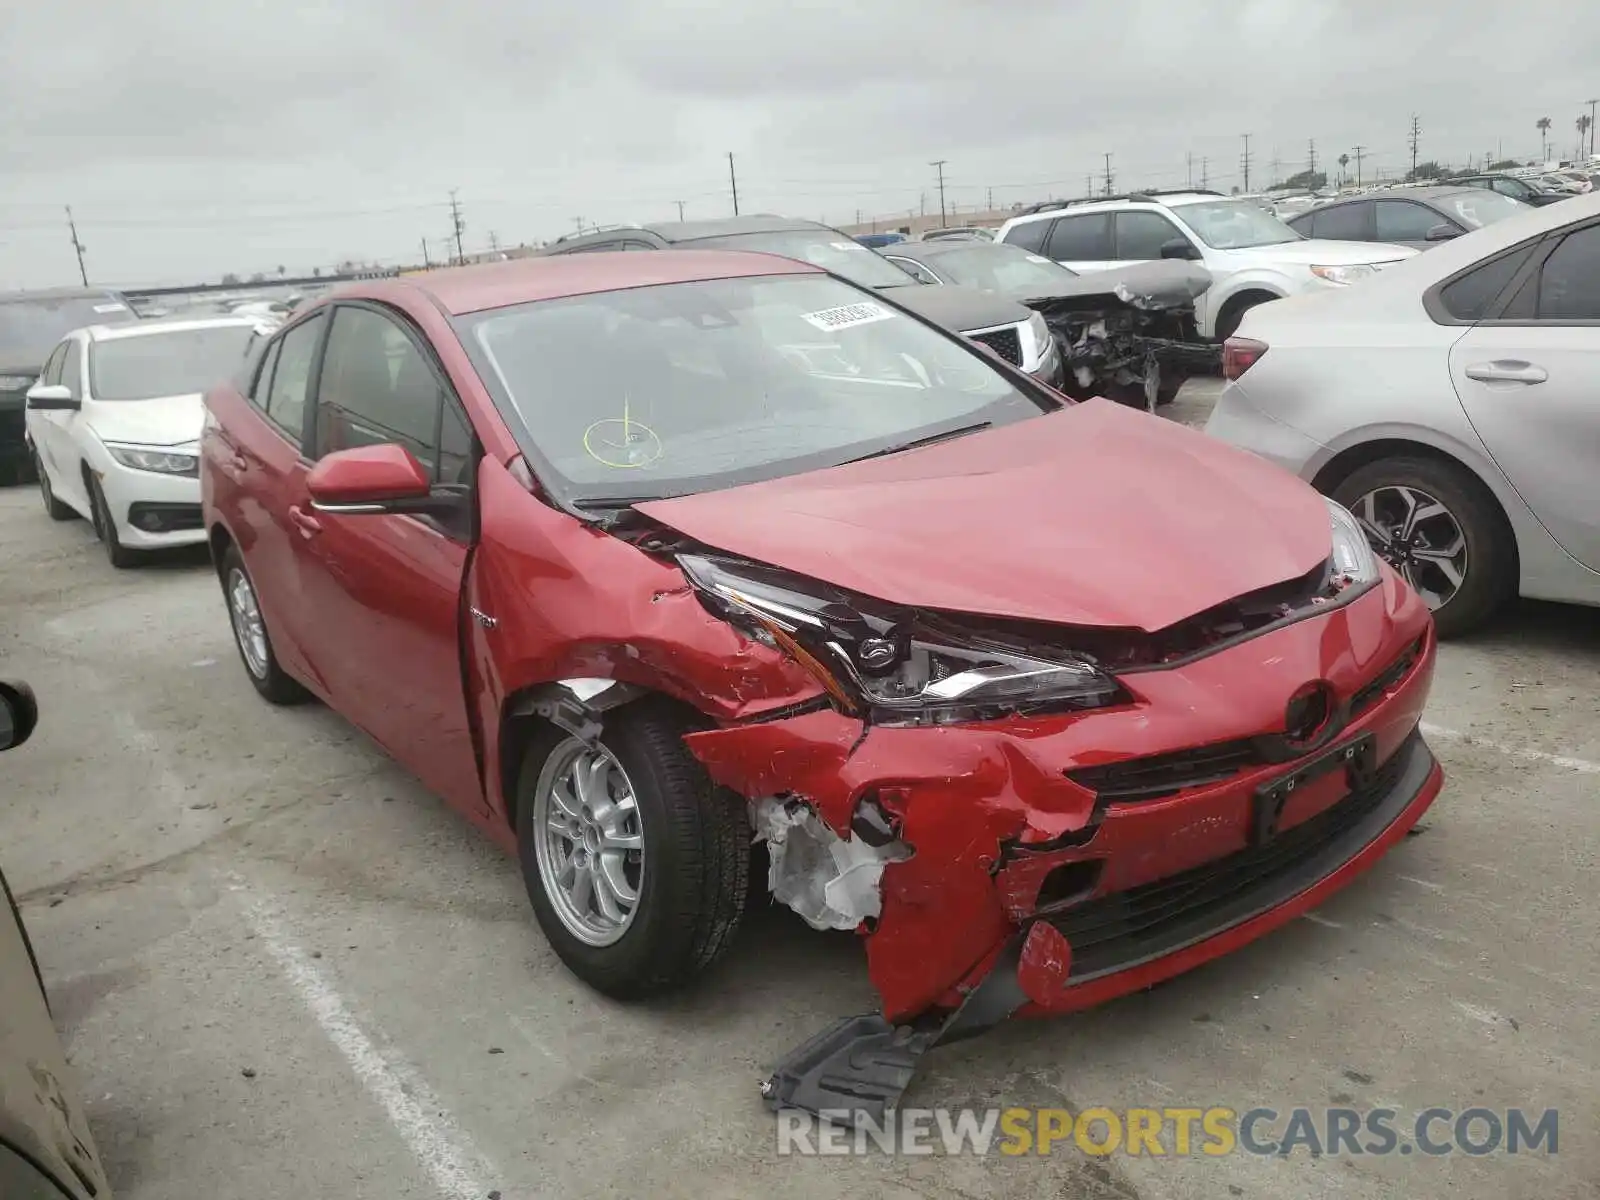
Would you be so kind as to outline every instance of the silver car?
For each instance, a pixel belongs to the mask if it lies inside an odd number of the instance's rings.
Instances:
[[[1441,636],[1457,635],[1482,625],[1513,595],[1600,606],[1600,198],[1600,192],[1523,213],[1454,239],[1353,287],[1253,308],[1224,351],[1226,384],[1206,431],[1278,462],[1354,511],[1378,552],[1429,601]]]

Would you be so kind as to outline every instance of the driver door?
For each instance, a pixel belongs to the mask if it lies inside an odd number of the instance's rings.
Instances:
[[[304,589],[308,653],[325,679],[334,707],[371,735],[436,793],[464,811],[487,811],[463,683],[463,585],[476,522],[447,523],[429,516],[308,510],[290,514],[298,530],[297,558]],[[431,471],[436,488],[472,489],[475,460],[474,440],[465,413],[421,333],[387,306],[354,302],[335,306],[318,387],[311,456],[318,459],[339,450],[385,443],[401,444]]]

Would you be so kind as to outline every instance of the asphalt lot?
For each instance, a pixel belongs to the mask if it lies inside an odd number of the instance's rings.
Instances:
[[[1072,1019],[1021,1023],[933,1055],[907,1105],[1207,1106],[1559,1107],[1562,1136],[1556,1156],[1088,1158],[1068,1148],[1049,1158],[782,1158],[755,1085],[776,1057],[834,1018],[872,1006],[861,952],[850,935],[815,935],[783,910],[759,915],[726,967],[671,1004],[626,1008],[594,996],[563,971],[533,924],[517,868],[327,709],[272,710],[251,691],[232,647],[216,582],[199,556],[128,573],[111,570],[84,522],[50,523],[32,487],[0,490],[0,674],[33,681],[44,713],[35,741],[0,760],[0,855],[22,902],[118,1200],[533,1197],[562,1196],[1045,1198],[1595,1197],[1600,1176],[1600,911],[1595,904],[1600,818],[1600,612],[1526,604],[1490,634],[1444,648],[1427,721],[1448,782],[1423,831],[1323,909],[1239,953],[1167,985]],[[1181,397],[1173,416],[1203,421],[1212,385]]]

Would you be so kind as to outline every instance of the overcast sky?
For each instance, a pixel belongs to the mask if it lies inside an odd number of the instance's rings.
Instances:
[[[14,0],[0,15],[0,288],[75,282],[77,271],[62,205],[72,205],[92,282],[154,284],[365,259],[397,264],[447,252],[450,189],[458,189],[468,250],[552,237],[584,223],[656,220],[729,214],[728,151],[734,152],[741,208],[846,222],[939,204],[934,159],[946,159],[946,202],[963,207],[1079,194],[1110,152],[1117,188],[1185,184],[1188,154],[1222,191],[1241,182],[1241,134],[1251,132],[1252,183],[1305,167],[1311,138],[1322,165],[1363,144],[1366,173],[1409,167],[1408,124],[1418,114],[1422,160],[1539,154],[1538,117],[1552,118],[1553,156],[1573,153],[1576,119],[1600,91],[1600,6],[1580,0],[1442,4],[1385,0],[1117,0],[870,0],[852,5],[720,0],[268,0]]]

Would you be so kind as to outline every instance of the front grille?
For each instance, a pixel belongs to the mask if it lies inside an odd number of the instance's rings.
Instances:
[[[1075,981],[1120,970],[1171,952],[1283,903],[1341,865],[1386,828],[1416,793],[1414,788],[1396,791],[1399,784],[1420,768],[1424,780],[1432,761],[1419,734],[1415,733],[1379,768],[1370,782],[1324,811],[1268,841],[1190,870],[1071,907],[1048,919],[1068,938],[1073,954],[1069,977]]]
[[[1115,763],[1069,770],[1066,776],[1076,783],[1095,792],[1102,801],[1127,802],[1151,800],[1223,781],[1263,761],[1247,739],[1199,748],[1126,760]]]
[[[1352,715],[1359,715],[1380,701],[1388,691],[1396,686],[1406,677],[1422,655],[1426,638],[1420,638],[1413,643],[1388,667],[1375,678],[1356,692],[1352,698],[1351,705]]]
[[[1015,326],[986,332],[970,334],[971,338],[988,346],[999,354],[1008,362],[1020,366],[1022,362],[1022,353],[1020,335]]]

